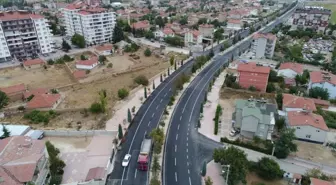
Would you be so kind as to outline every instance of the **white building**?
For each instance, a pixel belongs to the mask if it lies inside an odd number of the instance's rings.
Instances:
[[[76,68],[78,69],[91,70],[97,66],[98,64],[98,59],[95,57],[93,57],[88,60],[81,60],[77,62],[76,63]]]
[[[0,62],[10,61],[14,58],[22,61],[27,59],[31,57],[36,57],[40,54],[49,53],[53,51],[53,42],[51,38],[52,36],[47,20],[43,16],[36,14],[32,14],[28,12],[24,11],[10,11],[8,12],[0,12]]]
[[[227,22],[227,26],[225,26],[229,29],[238,30],[242,29],[241,20],[239,19],[229,19]]]
[[[310,79],[309,83],[308,88],[309,89],[316,87],[320,87],[324,89],[327,89],[329,93],[329,98],[336,98],[336,75],[334,75],[328,72],[324,71],[312,71],[314,72],[310,72]]]
[[[280,68],[279,66],[278,74],[279,76],[283,76],[285,78],[289,78],[293,79],[297,76],[295,75],[302,75],[304,68],[303,70],[303,65],[298,63],[287,62],[285,63],[281,63]]]
[[[116,18],[114,12],[108,10],[103,8],[93,8],[84,4],[80,2],[78,3],[74,3],[69,5],[63,9],[64,21],[66,29],[66,33],[68,36],[72,36],[76,33],[84,36],[87,45],[93,45],[105,43],[109,42],[111,40],[116,21]]]
[[[323,144],[326,140],[327,134],[329,130],[322,116],[306,111],[290,111],[292,112],[287,112],[287,116],[286,121],[287,127],[295,129],[295,135],[297,139],[313,142],[319,143]]]
[[[197,30],[192,30],[187,32],[186,32],[184,36],[185,45],[198,45],[202,44],[203,39],[203,35]]]
[[[276,36],[272,34],[268,33],[264,34],[260,33],[256,33],[258,34],[253,35],[252,48],[253,53],[255,58],[272,58],[274,54],[274,51],[276,43]]]

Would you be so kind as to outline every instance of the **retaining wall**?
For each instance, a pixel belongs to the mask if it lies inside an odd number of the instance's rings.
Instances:
[[[79,131],[69,130],[44,130],[44,135],[48,137],[83,137],[88,136],[105,135],[117,135],[117,131],[98,130],[83,130]]]

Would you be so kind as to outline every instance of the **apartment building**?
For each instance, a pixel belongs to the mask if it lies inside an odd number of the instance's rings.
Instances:
[[[319,32],[324,33],[327,27],[328,27],[328,23],[331,15],[331,10],[323,8],[324,7],[313,7],[307,6],[305,7],[296,9],[292,17],[292,29],[303,28],[301,29],[309,28],[313,29]]]
[[[316,87],[321,87],[319,88],[327,89],[329,93],[329,98],[336,98],[336,75],[333,74],[329,72],[323,71],[313,71],[311,72],[310,73],[310,79],[309,83],[308,88],[309,89]]]
[[[93,45],[106,43],[111,41],[116,21],[115,13],[111,11],[104,8],[95,7],[95,8],[89,6],[81,2],[77,2],[79,3],[74,3],[69,5],[62,10],[64,17],[64,24],[66,28],[66,33],[68,36],[72,36],[76,33],[84,36],[87,45]]]
[[[17,59],[21,61],[31,57],[35,57],[39,54],[44,54],[49,53],[53,51],[53,42],[51,38],[52,34],[49,28],[48,22],[43,16],[25,11],[9,11],[5,12],[0,12],[0,62],[10,61],[13,59]]]
[[[253,86],[258,90],[265,93],[268,82],[268,79],[270,71],[270,67],[260,66],[253,62],[248,62],[250,63],[240,63],[237,70],[238,72],[237,80],[240,86],[244,88],[248,88],[251,86]]]
[[[255,33],[257,34],[253,35],[252,46],[253,57],[256,58],[272,58],[274,54],[274,51],[276,43],[276,36],[272,34],[268,33],[265,34],[261,33]]]

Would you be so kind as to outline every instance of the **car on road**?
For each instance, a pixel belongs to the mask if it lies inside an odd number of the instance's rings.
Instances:
[[[130,161],[131,157],[131,155],[130,154],[126,154],[122,162],[122,166],[125,167],[127,167]]]
[[[236,136],[236,135],[240,132],[234,129],[233,129],[231,130],[229,135],[232,137]]]

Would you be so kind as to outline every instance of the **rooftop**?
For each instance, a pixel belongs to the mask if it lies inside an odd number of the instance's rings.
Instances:
[[[94,64],[98,63],[98,61],[97,57],[93,57],[87,60],[80,60],[76,62],[76,65],[85,65],[90,66]]]
[[[19,85],[15,85],[6,87],[0,87],[0,91],[1,91],[7,94],[7,95],[9,94],[13,94],[25,91],[26,89],[24,84],[17,84]]]
[[[276,35],[274,35],[270,33],[257,33],[253,35],[253,39],[265,38],[266,39],[275,40],[276,39]]]
[[[97,50],[100,51],[108,51],[109,49],[109,51],[113,49],[113,45],[111,44],[102,44],[104,45],[100,45],[94,48]]]
[[[237,19],[230,19],[226,22],[233,24],[241,24],[241,20]]]
[[[37,96],[35,95],[42,94],[47,94],[49,91],[49,89],[45,88],[35,88],[37,89],[33,89],[29,90],[23,94],[24,98],[25,99],[31,96],[32,95]]]
[[[37,59],[33,59],[24,61],[23,64],[25,66],[30,66],[38,64],[44,64],[45,63],[42,59],[38,58]]]
[[[260,66],[259,66],[254,62],[249,62],[247,63],[240,63],[238,66],[238,71],[250,72],[257,73],[264,73],[269,74],[270,72],[270,67]]]
[[[52,108],[55,103],[61,98],[61,95],[59,94],[36,94],[27,104],[27,108],[29,109],[46,108]]]
[[[325,71],[313,71],[311,72],[310,73],[310,81],[313,83],[322,83],[327,82],[331,84],[336,85],[336,75],[333,74]]]
[[[202,24],[200,25],[199,26],[199,27],[204,28],[213,28],[215,27],[211,24]]]
[[[303,65],[301,64],[290,62],[284,62],[286,63],[281,63],[280,68],[279,66],[279,70],[288,69],[290,69],[294,71],[299,74],[302,74],[304,70]]]
[[[44,17],[38,14],[33,14],[26,11],[25,11],[19,10],[21,11],[12,11],[0,12],[0,21],[9,21],[13,20],[30,19],[39,19],[44,18]]]
[[[134,23],[133,23],[131,27],[133,27],[135,29],[145,29],[150,27],[150,25],[148,21],[146,19],[145,21],[141,21]]]
[[[292,126],[310,126],[321,129],[322,130],[328,131],[329,130],[322,116],[310,112],[304,111],[289,111],[291,112],[287,112],[288,122],[289,125]]]
[[[283,94],[283,107],[290,108],[299,108],[307,110],[315,111],[316,109],[316,107],[314,101],[312,99],[299,96],[297,96],[289,94]]]
[[[328,181],[323,180],[315,178],[311,178],[310,177],[311,185],[334,185],[335,183]]]

